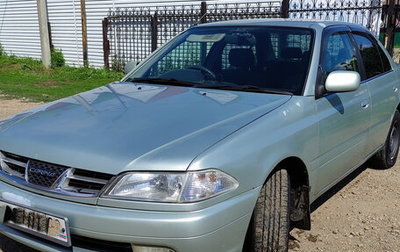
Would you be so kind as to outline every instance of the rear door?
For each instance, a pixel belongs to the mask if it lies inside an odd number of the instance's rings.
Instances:
[[[360,52],[365,73],[362,80],[362,85],[367,85],[371,96],[371,125],[367,150],[371,154],[383,145],[387,137],[392,117],[396,108],[398,99],[398,79],[396,79],[396,74],[393,70],[390,62],[387,56],[374,37],[365,31],[353,29],[352,34],[355,42]]]
[[[361,164],[366,155],[368,133],[370,122],[370,97],[367,85],[361,84],[357,90],[349,92],[333,93],[326,93],[321,97],[316,100],[317,111],[319,119],[319,168],[314,172],[318,179],[315,185],[316,192],[322,192],[329,188],[331,184],[335,182],[346,174],[350,172],[351,168]],[[348,27],[335,27],[324,30],[321,52],[320,65],[320,83],[322,88],[329,73],[338,70],[358,71],[362,75],[360,61]]]

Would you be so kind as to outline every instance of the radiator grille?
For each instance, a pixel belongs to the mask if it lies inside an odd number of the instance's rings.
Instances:
[[[65,180],[62,187],[72,192],[82,193],[87,194],[98,194],[110,180],[113,175],[103,173],[95,172],[79,169],[73,169],[66,175]]]
[[[10,176],[17,179],[16,181],[21,183],[57,193],[70,193],[77,196],[83,196],[88,197],[93,196],[97,196],[107,183],[109,182],[113,175],[109,174],[96,172],[59,165],[28,158],[7,152],[3,151],[0,151],[0,164],[1,172],[5,173]]]
[[[53,186],[53,185],[68,168],[66,167],[56,165],[48,163],[38,161],[34,160],[30,160],[28,163],[27,174],[27,178],[29,183],[40,186],[50,188],[54,187]]]

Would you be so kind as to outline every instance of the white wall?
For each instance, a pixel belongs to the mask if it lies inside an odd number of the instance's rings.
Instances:
[[[13,54],[19,56],[30,57],[40,59],[41,55],[40,41],[38,19],[36,0],[0,0],[0,42],[4,49],[9,54]]]
[[[24,57],[41,58],[40,40],[38,19],[37,4],[37,0],[0,0],[0,43],[8,54]],[[80,0],[47,0],[49,21],[51,24],[52,38],[52,42],[55,47],[63,51],[67,64],[82,66],[81,26],[80,19]]]
[[[83,66],[82,45],[81,18],[80,13],[80,0],[47,0],[48,12],[48,16],[51,27],[52,42],[54,46],[54,48],[61,49],[64,55],[67,65]]]

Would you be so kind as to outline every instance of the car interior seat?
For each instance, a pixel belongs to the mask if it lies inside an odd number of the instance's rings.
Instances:
[[[223,71],[223,81],[225,81],[241,85],[255,85],[257,84],[252,82],[254,82],[256,60],[252,48],[232,48],[229,52],[228,58],[229,62],[229,68]]]

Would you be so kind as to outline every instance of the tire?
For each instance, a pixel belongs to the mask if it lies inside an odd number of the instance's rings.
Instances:
[[[289,222],[290,201],[289,197],[290,187],[289,176],[287,170],[283,169],[277,171],[270,177],[262,188],[259,196],[257,200],[251,224],[253,233],[252,246],[252,250],[256,252],[265,252],[288,251],[288,244],[290,221]]]
[[[373,168],[380,169],[387,169],[393,167],[396,162],[399,150],[400,136],[400,114],[397,110],[394,115],[388,136],[383,147],[380,151],[376,153],[372,160],[372,164]]]

